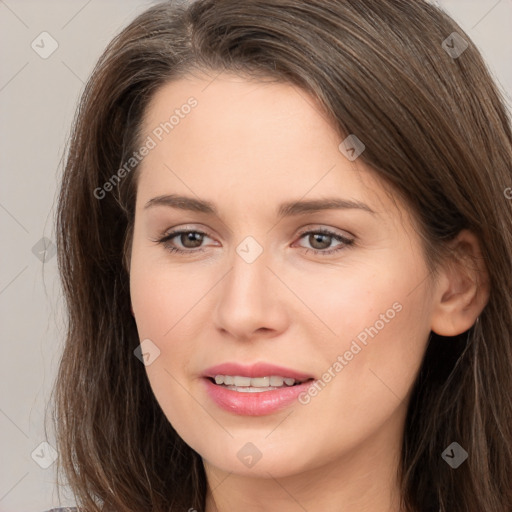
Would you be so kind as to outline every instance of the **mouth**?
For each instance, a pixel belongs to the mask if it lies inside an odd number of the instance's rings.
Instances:
[[[245,365],[235,362],[227,362],[208,368],[203,372],[203,376],[214,379],[216,384],[237,385],[241,387],[250,385],[250,382],[245,379],[249,378],[254,380],[253,386],[258,387],[261,385],[278,387],[283,385],[292,385],[296,382],[302,382],[315,376],[303,372],[270,363],[260,362],[249,365]],[[262,385],[258,379],[269,379],[269,381],[264,381]],[[237,379],[237,383],[235,384],[234,379]],[[225,382],[224,378],[228,379]],[[280,379],[284,380],[281,383]]]
[[[285,377],[278,375],[265,376],[261,377],[234,376],[218,374],[213,377],[205,377],[211,382],[217,386],[233,391],[245,393],[258,393],[284,389],[299,386],[307,382],[315,380],[313,378],[301,379],[297,379],[290,377]]]
[[[207,396],[220,408],[232,414],[252,416],[261,416],[271,414],[289,406],[298,400],[302,393],[305,393],[315,380],[314,376],[293,369],[264,362],[260,362],[249,365],[243,365],[236,362],[227,362],[209,368],[203,372],[202,379]]]
[[[241,416],[261,416],[273,414],[290,406],[298,401],[303,394],[308,392],[308,388],[314,384],[315,379],[311,377],[304,380],[297,380],[280,376],[257,377],[253,378],[242,376],[233,376],[218,374],[213,377],[203,377],[204,389],[206,395],[216,406],[229,413]]]

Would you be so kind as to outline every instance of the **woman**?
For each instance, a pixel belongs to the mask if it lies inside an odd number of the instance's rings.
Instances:
[[[69,330],[56,384],[56,424],[61,466],[82,511],[256,511],[290,510],[504,512],[512,510],[512,299],[512,204],[505,191],[512,186],[512,138],[509,115],[477,49],[457,24],[435,6],[412,0],[261,0],[254,2],[200,0],[191,4],[160,3],[144,12],[112,41],[89,79],[76,119],[63,178],[58,211],[59,261],[69,313]]]

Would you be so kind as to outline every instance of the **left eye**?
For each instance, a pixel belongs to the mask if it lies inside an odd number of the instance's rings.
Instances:
[[[166,249],[172,253],[194,253],[205,250],[200,247],[205,237],[209,238],[207,234],[203,232],[195,230],[178,230],[170,233],[159,239],[154,241],[163,245]],[[308,242],[315,245],[319,244],[321,248],[311,248],[300,246],[307,251],[312,251],[316,254],[326,255],[337,252],[348,246],[353,244],[354,240],[325,229],[305,232],[300,235],[300,239],[307,237]],[[332,243],[335,240],[341,243],[333,249],[326,250]],[[171,241],[178,237],[183,248],[178,247]]]
[[[306,248],[306,252],[311,250],[316,254],[328,255],[339,251],[346,247],[353,244],[354,240],[325,229],[322,229],[314,231],[309,231],[301,234],[301,239],[308,236],[308,242],[311,244],[319,244],[321,249],[313,247],[312,249]],[[332,249],[324,250],[326,247],[321,248],[324,245],[330,246],[333,240],[340,242],[338,246]]]

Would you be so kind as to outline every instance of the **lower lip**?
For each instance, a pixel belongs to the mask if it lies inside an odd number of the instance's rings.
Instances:
[[[207,392],[211,399],[220,407],[226,411],[241,415],[257,416],[266,415],[285,408],[298,399],[299,395],[307,390],[314,380],[310,380],[298,385],[273,390],[258,392],[240,392],[228,389],[222,386],[214,384],[209,378],[203,378]]]

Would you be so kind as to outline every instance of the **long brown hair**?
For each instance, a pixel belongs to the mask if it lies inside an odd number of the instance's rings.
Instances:
[[[470,229],[479,239],[489,275],[490,297],[475,327],[449,340],[433,333],[409,403],[399,471],[404,511],[508,512],[512,511],[512,202],[505,191],[512,186],[512,140],[510,118],[502,96],[469,36],[444,12],[421,0],[200,0],[191,4],[167,2],[149,8],[113,39],[98,62],[86,86],[76,115],[63,175],[57,214],[58,258],[68,313],[68,332],[55,386],[55,426],[60,457],[58,466],[73,490],[78,505],[86,511],[163,511],[204,510],[207,485],[201,457],[180,438],[165,417],[150,388],[144,367],[132,353],[140,342],[130,310],[129,277],[125,256],[129,255],[137,180],[137,167],[109,187],[105,186],[141,144],[139,126],[148,102],[159,87],[194,70],[225,71],[291,83],[317,98],[342,139],[353,133],[367,146],[360,157],[407,202],[419,224],[431,269],[448,255],[447,244],[463,229]],[[442,459],[441,454],[455,440],[470,454],[467,460],[455,471]],[[454,46],[453,31],[469,46],[458,56],[448,51]]]

